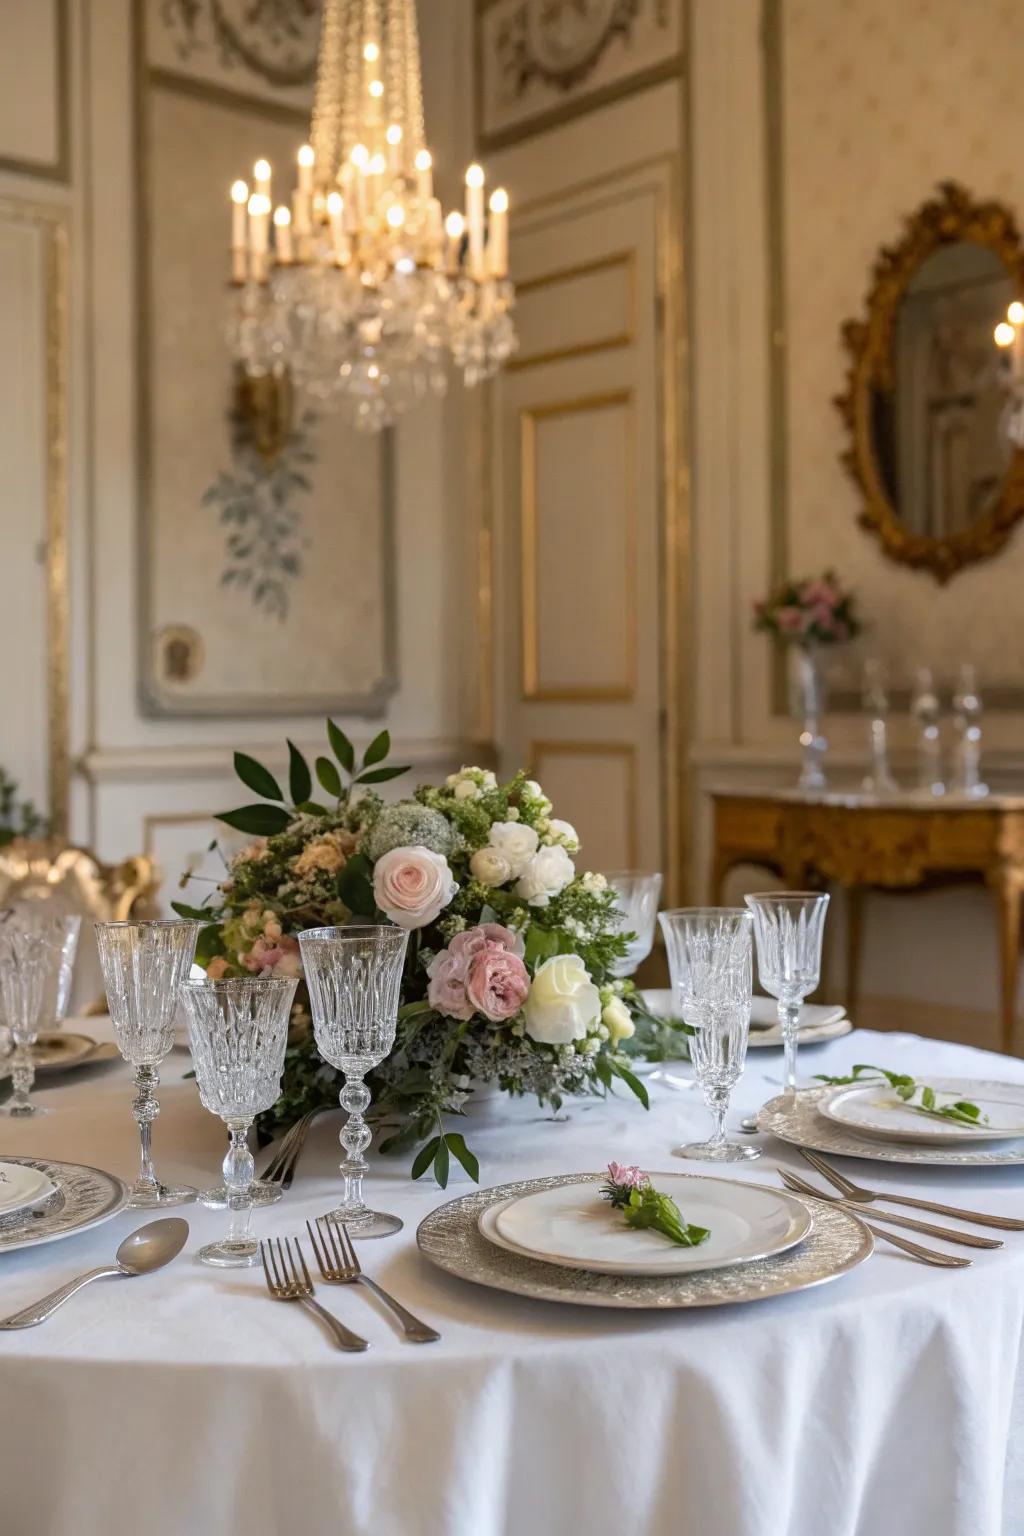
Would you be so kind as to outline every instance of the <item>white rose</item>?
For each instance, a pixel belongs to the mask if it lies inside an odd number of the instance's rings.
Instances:
[[[471,779],[460,778],[454,785],[454,797],[458,800],[474,800],[480,798],[481,791],[478,785]]]
[[[599,991],[590,978],[583,961],[578,955],[557,955],[544,962],[537,971],[524,1007],[526,1034],[536,1041],[554,1045],[563,1045],[585,1038],[591,1025],[597,1022],[601,1009]]]
[[[517,821],[495,822],[490,829],[489,846],[505,858],[509,866],[512,878],[518,877],[537,850],[539,841],[537,833],[532,827]]]
[[[580,843],[578,835],[574,827],[567,821],[557,818],[552,818],[547,823],[545,830],[546,839],[553,843],[561,844],[570,852],[578,851]]]
[[[613,1047],[621,1040],[631,1038],[635,1032],[635,1024],[626,1006],[619,997],[614,997],[603,1009],[601,1018],[608,1031],[608,1037]]]
[[[552,896],[559,894],[575,878],[575,868],[565,848],[559,844],[540,848],[528,861],[516,885],[516,893],[535,906],[546,906]]]
[[[470,860],[470,870],[475,879],[489,887],[495,887],[504,884],[512,878],[512,869],[506,857],[491,846],[475,850]]]
[[[373,875],[373,891],[376,904],[394,924],[407,930],[421,929],[431,923],[456,895],[458,887],[444,856],[421,846],[406,846],[392,849],[377,861]]]

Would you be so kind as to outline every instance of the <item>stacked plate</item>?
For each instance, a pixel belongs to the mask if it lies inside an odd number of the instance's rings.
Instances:
[[[692,1307],[751,1300],[805,1288],[835,1277],[862,1261],[873,1251],[870,1235],[860,1222],[829,1206],[747,1182],[675,1173],[652,1173],[653,1187],[674,1199],[686,1222],[706,1228],[710,1234],[698,1247],[681,1247],[655,1231],[632,1229],[600,1194],[601,1175],[569,1175],[483,1191],[448,1203],[425,1219],[416,1236],[421,1250],[438,1265],[469,1280],[525,1295],[589,1305],[625,1307]]]
[[[804,1004],[801,1010],[799,1039],[801,1046],[837,1039],[851,1032],[854,1026],[841,1005]],[[755,995],[752,1004],[749,1041],[749,1048],[781,1047],[782,1041],[775,999]],[[671,1018],[675,1013],[672,989],[647,989],[642,994],[644,1001],[651,1012],[660,1017]]]
[[[1024,1163],[1024,1085],[994,1081],[927,1077],[923,1079],[934,1091],[936,1110],[963,1100],[977,1105],[981,1113],[977,1125],[923,1113],[907,1104],[886,1082],[873,1081],[803,1090],[793,1096],[781,1096],[766,1104],[758,1115],[758,1128],[796,1145],[838,1154],[901,1163],[980,1166]]]
[[[12,1158],[0,1162],[0,1253],[56,1240],[99,1224],[115,1215],[127,1202],[127,1190],[122,1181],[115,1176],[89,1166],[41,1159]]]

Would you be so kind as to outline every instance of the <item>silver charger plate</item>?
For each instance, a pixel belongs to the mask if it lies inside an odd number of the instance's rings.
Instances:
[[[677,1276],[619,1276],[583,1271],[503,1251],[486,1240],[477,1228],[480,1216],[488,1207],[521,1195],[566,1184],[603,1181],[605,1174],[570,1174],[498,1186],[451,1200],[426,1216],[417,1229],[417,1244],[423,1254],[444,1271],[471,1282],[521,1296],[578,1305],[630,1309],[687,1309],[752,1301],[803,1290],[839,1277],[866,1260],[873,1251],[873,1237],[859,1220],[826,1203],[809,1199],[805,1202],[813,1217],[813,1230],[801,1245],[777,1256],[744,1265]]]
[[[48,1176],[57,1187],[56,1194],[42,1204],[0,1219],[0,1253],[54,1241],[95,1226],[111,1218],[125,1206],[128,1196],[126,1184],[114,1175],[90,1166],[34,1158],[10,1157],[5,1160],[34,1167]]]
[[[857,1134],[822,1115],[817,1107],[820,1100],[833,1091],[832,1084],[817,1088],[799,1090],[794,1097],[782,1095],[771,1100],[760,1109],[757,1118],[758,1131],[771,1133],[786,1142],[826,1153],[901,1164],[944,1166],[973,1166],[1024,1165],[1024,1142],[963,1146],[939,1146],[885,1141]],[[977,1090],[1005,1088],[1005,1083],[974,1082]]]

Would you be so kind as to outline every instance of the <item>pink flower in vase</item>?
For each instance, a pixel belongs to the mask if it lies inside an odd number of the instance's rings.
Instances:
[[[465,987],[467,998],[475,1009],[492,1022],[498,1023],[514,1016],[523,1005],[529,992],[530,982],[523,960],[500,944],[489,942],[474,957],[470,966]]]
[[[804,613],[798,607],[788,606],[779,609],[777,615],[777,623],[780,634],[797,636],[804,632]]]

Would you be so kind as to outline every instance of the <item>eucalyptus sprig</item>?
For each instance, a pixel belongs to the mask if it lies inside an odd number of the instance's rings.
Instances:
[[[944,1105],[939,1105],[934,1088],[917,1082],[910,1074],[894,1073],[882,1067],[866,1064],[855,1065],[851,1074],[844,1076],[832,1076],[816,1073],[816,1079],[828,1085],[835,1086],[874,1081],[887,1081],[908,1108],[924,1115],[976,1127],[988,1123],[988,1117],[982,1114],[979,1106],[967,1100],[960,1100]],[[920,1102],[913,1102],[919,1093]]]
[[[679,1246],[697,1246],[705,1241],[710,1234],[708,1229],[686,1223],[674,1201],[668,1196],[655,1190],[648,1175],[635,1166],[625,1167],[613,1162],[608,1165],[608,1176],[599,1193],[615,1208],[621,1211],[626,1225],[636,1230],[653,1229]]]

